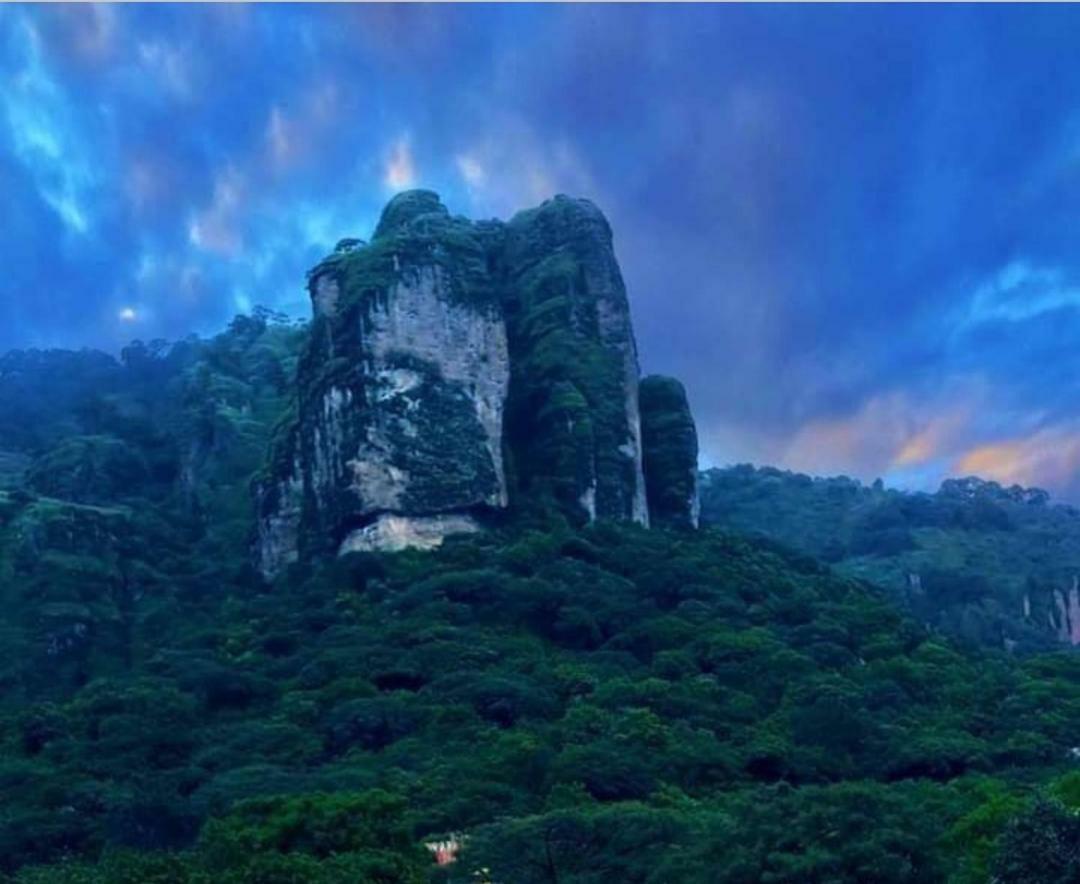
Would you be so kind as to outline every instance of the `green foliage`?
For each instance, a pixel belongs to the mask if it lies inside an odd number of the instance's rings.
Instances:
[[[113,500],[124,495],[126,489],[143,486],[147,483],[149,468],[145,460],[137,450],[115,437],[103,436],[78,436],[64,440],[34,462],[27,477],[28,484],[40,494],[83,503],[91,503]]]
[[[232,813],[207,825],[198,844],[183,853],[151,854],[120,850],[108,850],[97,864],[65,863],[23,870],[14,879],[17,884],[224,884],[334,884],[345,880],[357,884],[421,884],[430,861],[414,840],[403,820],[404,802],[378,790],[365,793],[313,794],[290,798],[256,800],[240,803]]]
[[[197,852],[212,868],[222,870],[249,870],[255,859],[303,855],[320,861],[345,856],[350,856],[349,868],[359,882],[419,882],[426,864],[426,854],[414,841],[404,818],[405,802],[383,791],[364,793],[313,794],[294,797],[250,800],[237,805],[229,815],[206,825]]]
[[[627,518],[631,514],[635,464],[624,452],[633,435],[627,420],[627,353],[633,351],[624,286],[611,250],[611,232],[599,211],[587,202],[560,196],[529,212],[519,213],[507,226],[505,254],[506,293],[504,297],[512,371],[506,417],[508,442],[517,486],[522,495],[555,501],[574,519],[584,522],[590,505],[600,517]]]
[[[991,881],[1012,884],[1065,884],[1080,880],[1080,819],[1058,802],[1038,799],[1028,811],[1012,820],[1001,835],[991,868]]]
[[[684,528],[696,526],[698,445],[696,430],[682,383],[673,378],[652,375],[641,379],[639,394],[643,461],[651,524],[655,526],[667,525]]]
[[[1080,657],[1063,653],[1026,658],[956,644],[906,617],[874,585],[769,542],[714,530],[669,532],[603,521],[583,528],[542,506],[525,507],[497,531],[452,540],[437,551],[355,555],[294,566],[271,587],[254,577],[247,562],[253,515],[247,486],[290,398],[304,331],[265,316],[240,319],[214,340],[131,347],[120,364],[96,363],[94,385],[64,387],[51,360],[71,369],[68,356],[8,358],[20,373],[1,378],[0,421],[31,421],[11,438],[37,479],[0,492],[0,871],[18,884],[246,884],[463,882],[809,882],[1060,881],[1075,873],[1070,845],[1080,793],[1072,758],[1080,723]],[[996,497],[976,511],[963,499],[938,506],[884,496],[885,509],[862,520],[866,537],[901,528],[922,544],[929,530],[1019,537],[1030,524]],[[557,366],[567,342],[539,334],[535,356],[553,427],[576,409],[575,434],[607,432],[595,396],[606,370],[586,353],[572,370]],[[525,275],[540,287],[532,329],[583,292],[574,271],[588,255]],[[817,543],[815,518],[844,510],[863,493],[840,482],[810,496],[808,528]],[[972,576],[942,583],[926,568],[928,587],[967,606],[997,591]],[[437,870],[422,842],[461,837],[459,862]],[[371,248],[348,247],[338,257],[343,272]],[[1034,877],[1043,850],[1056,877]],[[454,224],[421,214],[405,225]],[[64,408],[31,401],[45,391]]]
[[[998,839],[1005,827],[1013,817],[1025,809],[1025,803],[1016,793],[1005,788],[1003,784],[994,780],[976,781],[973,785],[975,794],[981,803],[955,821],[944,838],[947,845],[957,855],[959,867],[952,877],[956,884],[980,884],[989,880],[991,860],[997,848]]]
[[[602,523],[586,530],[504,531],[456,540],[436,552],[354,556],[288,577],[271,594],[252,584],[175,598],[169,619],[132,623],[140,652],[106,678],[92,661],[86,683],[8,708],[0,780],[9,799],[0,832],[8,867],[54,865],[22,873],[25,881],[123,880],[125,862],[152,880],[200,881],[212,869],[221,881],[322,881],[346,874],[373,881],[420,881],[429,862],[418,841],[456,831],[467,835],[459,871],[488,867],[496,881],[931,881],[986,866],[1006,817],[1021,806],[1008,797],[1060,768],[1080,721],[1080,681],[1070,658],[1042,658],[1026,664],[952,647],[901,618],[878,593],[797,556],[715,531],[673,534]],[[140,853],[165,849],[182,871]],[[152,628],[152,648],[137,637]]]
[[[304,330],[265,310],[237,318],[226,332],[210,340],[189,339],[174,345],[137,342],[124,349],[120,363],[103,354],[51,352],[10,353],[0,361],[0,436],[29,466],[0,506],[0,626],[10,640],[0,658],[0,681],[16,692],[36,693],[128,670],[153,649],[159,627],[166,628],[181,595],[214,592],[248,579],[253,511],[247,486],[262,463],[269,433],[287,404]]]
[[[840,572],[876,583],[921,621],[957,638],[1023,652],[1044,651],[1069,638],[1068,599],[1080,560],[1080,514],[1071,507],[1049,505],[1046,491],[1007,487],[973,478],[946,481],[935,495],[885,489],[880,482],[867,486],[846,477],[821,479],[774,469],[740,466],[701,474],[702,523],[770,538],[832,563]]]

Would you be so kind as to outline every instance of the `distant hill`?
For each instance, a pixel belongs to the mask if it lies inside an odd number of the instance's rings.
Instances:
[[[840,572],[879,584],[923,622],[947,634],[1020,652],[1080,643],[1080,513],[1074,507],[1052,504],[1046,492],[971,478],[947,480],[936,493],[912,493],[884,488],[879,481],[869,486],[847,477],[817,478],[773,468],[743,465],[703,472],[701,482],[701,523],[767,537],[830,563]]]

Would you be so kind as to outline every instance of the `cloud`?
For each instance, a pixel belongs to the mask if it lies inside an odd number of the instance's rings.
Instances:
[[[811,419],[795,432],[781,458],[783,464],[799,470],[824,474],[844,472],[862,477],[876,477],[897,461],[897,453],[912,445],[921,433],[916,404],[902,390],[872,396],[854,413],[847,416]]]
[[[19,43],[17,67],[12,76],[10,86],[0,92],[13,154],[22,164],[35,182],[41,196],[71,231],[85,235],[91,222],[89,207],[96,178],[82,148],[68,133],[73,110],[62,90],[46,71],[41,59],[41,39],[37,29],[29,20],[19,21],[12,35],[12,43]]]
[[[1019,408],[1005,407],[985,379],[974,377],[950,378],[939,390],[923,392],[897,390],[871,396],[853,413],[832,418],[811,420],[796,431],[785,449],[777,452],[775,460],[785,467],[820,474],[843,473],[867,480],[882,476],[889,484],[932,491],[949,476],[977,475],[1004,483],[1051,488],[1071,499],[1080,499],[1080,419],[1055,419],[1035,402]]]
[[[417,176],[408,136],[400,136],[390,147],[385,163],[384,186],[394,192],[414,186]]]
[[[139,216],[158,206],[172,190],[172,184],[170,173],[157,158],[150,156],[133,156],[128,161],[123,180],[123,190],[134,213]]]
[[[952,467],[952,472],[961,475],[977,475],[1008,484],[1064,489],[1074,494],[1080,484],[1080,425],[1074,422],[1066,426],[1049,427],[1028,436],[1009,438],[976,446],[962,453]]]
[[[455,212],[504,218],[559,191],[589,197],[608,214],[629,295],[643,368],[682,377],[697,415],[705,459],[769,461],[821,471],[887,477],[923,488],[962,466],[971,451],[1024,441],[978,463],[1028,462],[1080,420],[1080,255],[1075,248],[1080,72],[1074,45],[1080,10],[1068,7],[963,7],[543,6],[147,6],[0,6],[0,186],[5,197],[5,235],[0,241],[0,346],[119,346],[131,335],[174,337],[218,329],[234,310],[261,303],[307,314],[304,272],[344,235],[368,236],[389,191],[432,186]],[[1059,468],[1029,468],[1071,494],[1067,457]],[[137,324],[119,320],[125,306],[137,311]]]
[[[188,230],[189,239],[192,245],[228,257],[236,257],[244,246],[240,230],[241,219],[240,215],[244,207],[244,180],[235,167],[229,166],[219,176],[214,187],[213,198],[209,206],[197,212],[191,219]]]
[[[265,139],[271,169],[275,174],[296,173],[298,164],[311,158],[313,150],[317,151],[321,143],[339,128],[337,114],[341,107],[340,87],[333,79],[323,79],[308,86],[293,97],[289,104],[295,109],[288,111],[280,104],[275,104],[270,108],[265,129]]]
[[[295,156],[296,152],[295,134],[291,131],[293,126],[287,120],[280,107],[275,106],[271,110],[266,131],[266,136],[273,163],[279,167],[287,166]]]
[[[974,293],[968,308],[967,325],[994,321],[1021,322],[1049,313],[1065,309],[1074,310],[1080,307],[1080,285],[1070,285],[1062,267],[1039,267],[1021,259],[1011,262],[979,286]]]
[[[946,410],[921,421],[914,421],[914,432],[907,434],[890,463],[890,469],[908,468],[924,464],[939,458],[961,439],[971,424],[974,412],[980,403],[969,401],[952,406],[946,406]]]
[[[455,159],[458,170],[467,188],[474,189],[484,188],[487,176],[484,167],[479,161],[469,154],[459,154]]]
[[[193,98],[193,86],[191,80],[190,59],[187,51],[179,46],[160,40],[150,40],[137,43],[138,56],[145,71],[176,98],[185,101]]]
[[[487,119],[483,136],[471,140],[453,158],[457,177],[474,213],[484,216],[509,217],[517,211],[550,198],[559,192],[592,198],[609,209],[614,202],[603,191],[579,150],[570,139],[553,137],[539,130],[517,115],[505,114]]]
[[[107,3],[81,3],[77,4],[60,4],[50,10],[45,24],[56,31],[66,51],[78,62],[90,66],[100,66],[112,60],[116,47],[119,30],[119,17],[114,6]]]
[[[844,473],[866,480],[881,477],[902,486],[932,489],[953,470],[973,440],[1001,433],[997,420],[1002,418],[1016,425],[1033,425],[1041,415],[997,414],[990,407],[994,396],[983,378],[957,377],[948,379],[939,389],[921,391],[900,389],[873,394],[850,413],[827,418],[813,418],[798,428],[777,458],[783,466],[819,474]]]

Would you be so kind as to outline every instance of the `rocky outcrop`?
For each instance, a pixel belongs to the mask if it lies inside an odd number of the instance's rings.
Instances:
[[[644,471],[651,524],[682,528],[697,528],[699,518],[698,473],[697,466],[698,444],[696,429],[683,385],[673,377],[649,376],[641,381],[639,390]]]
[[[607,518],[648,523],[638,386],[639,370],[625,287],[613,251],[611,229],[600,211],[588,201],[559,196],[508,221],[474,222],[450,214],[432,191],[411,191],[395,197],[385,208],[370,243],[348,238],[308,275],[314,322],[299,368],[295,414],[283,426],[264,475],[256,482],[259,569],[270,578],[289,563],[318,553],[436,546],[447,534],[475,530],[515,501],[527,499],[557,504],[576,522]],[[690,456],[683,418],[670,424],[680,435],[678,471]],[[681,488],[678,497],[689,507],[689,489]]]
[[[474,529],[485,510],[504,508],[509,498],[502,453],[503,413],[511,373],[499,293],[488,270],[490,230],[462,219],[452,219],[433,193],[411,191],[388,204],[370,245],[351,241],[313,269],[308,280],[314,313],[310,340],[299,367],[297,413],[274,455],[269,473],[257,489],[260,523],[259,562],[265,575],[308,553],[403,545],[402,538],[423,537],[431,545],[440,525],[459,530]]]
[[[600,211],[588,201],[560,196],[515,216],[507,226],[503,265],[505,277],[506,310],[513,363],[509,426],[518,482],[525,492],[551,497],[580,519],[606,518],[648,522],[642,461],[638,396],[639,369],[625,288],[613,250],[611,229]]]
[[[1074,646],[1080,644],[1080,577],[1073,575],[1070,587],[1066,591],[1056,587],[1053,591],[1054,608],[1050,618],[1050,625],[1055,631],[1059,641]],[[1030,603],[1025,596],[1025,610],[1030,611]]]

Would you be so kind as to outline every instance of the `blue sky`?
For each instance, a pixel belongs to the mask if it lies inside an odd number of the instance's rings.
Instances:
[[[560,191],[592,198],[608,213],[629,289],[644,369],[681,376],[690,392],[709,462],[754,461],[930,488],[947,475],[975,472],[1080,497],[1080,8],[1049,6],[170,6],[0,6],[0,262],[0,348],[89,345],[115,349],[126,340],[212,332],[255,303],[307,314],[303,272],[344,235],[367,236],[387,196],[408,185],[433,187],[454,212],[502,218]]]

